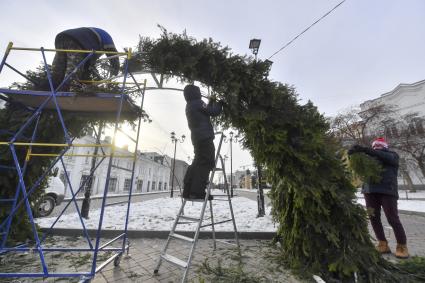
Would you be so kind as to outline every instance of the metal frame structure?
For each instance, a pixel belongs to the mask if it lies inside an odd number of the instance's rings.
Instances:
[[[140,110],[143,109],[144,98],[146,87],[146,79],[143,84],[139,84],[133,75],[128,72],[128,61],[131,57],[131,49],[127,52],[111,52],[88,50],[74,50],[13,47],[13,43],[9,43],[0,65],[0,75],[5,65],[27,79],[30,79],[6,62],[11,50],[34,51],[41,52],[45,69],[50,87],[47,98],[36,109],[30,109],[32,113],[19,129],[8,141],[0,141],[0,146],[8,147],[13,158],[14,164],[0,164],[0,170],[6,170],[15,171],[18,179],[13,199],[0,196],[0,203],[12,203],[9,215],[0,224],[0,256],[14,252],[31,252],[38,253],[42,271],[37,273],[16,272],[12,273],[0,273],[0,278],[9,277],[27,278],[31,277],[46,278],[50,277],[71,278],[80,278],[80,282],[88,282],[101,270],[108,264],[114,261],[115,266],[119,265],[121,257],[124,253],[129,251],[129,243],[127,234],[130,206],[133,188],[135,168],[142,115],[139,113],[136,137],[132,137],[120,129],[121,117],[124,100],[129,98],[124,93],[127,77],[131,78],[141,93],[141,101]],[[124,68],[119,96],[119,103],[115,115],[115,121],[113,135],[111,144],[78,144],[74,143],[67,130],[60,105],[57,101],[61,98],[60,88],[71,79],[76,70],[94,55],[101,54],[124,57]],[[133,158],[131,173],[131,185],[129,191],[127,209],[125,221],[124,232],[105,243],[101,243],[101,233],[112,166],[113,158]],[[39,238],[29,200],[32,193],[37,190],[40,184],[48,175],[50,171],[56,164],[61,164],[65,174],[66,181],[71,192],[72,197],[48,230],[44,232],[43,236]],[[94,172],[107,157],[109,157],[106,179],[97,231],[94,240],[90,238],[75,197],[85,186],[87,181],[92,178]],[[54,248],[44,247],[47,236],[51,234],[55,225],[72,202],[74,204],[81,222],[83,235],[88,244],[88,248],[60,247]],[[50,272],[44,255],[50,252],[89,252],[92,256],[91,268],[88,272],[60,273]],[[75,67],[74,71],[67,75],[57,88],[53,87],[52,76],[46,60],[45,52],[65,52],[84,53],[88,55]],[[37,133],[41,114],[50,100],[54,102],[55,107],[64,136],[65,143],[36,143]],[[75,192],[72,186],[62,156],[93,157],[101,157],[90,173],[90,177],[85,180]],[[21,207],[25,208],[31,225],[34,238],[34,248],[26,242],[12,247],[7,247],[7,243],[13,218]],[[52,163],[31,187],[25,184],[24,177],[28,168],[30,159],[36,157],[55,157]],[[115,154],[115,139],[117,131],[121,131],[136,144],[134,154],[128,155],[121,155]],[[100,148],[103,154],[81,154],[75,155],[66,153],[72,147]],[[59,147],[63,149],[57,154],[36,154],[31,152],[34,147]],[[101,264],[97,264],[98,254],[101,252],[112,252],[113,254]],[[20,160],[16,151],[16,147],[25,147],[27,152],[25,160]],[[24,130],[28,131],[33,126],[30,141],[21,142]],[[122,239],[121,247],[112,247],[110,245]],[[105,154],[104,147],[108,148],[109,152]],[[18,91],[25,95],[26,90]],[[115,83],[109,80],[101,82]],[[8,96],[13,98],[13,93]],[[114,95],[117,100],[117,94]]]

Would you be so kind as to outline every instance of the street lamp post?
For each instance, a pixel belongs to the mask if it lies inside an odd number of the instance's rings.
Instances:
[[[181,138],[177,138],[175,134],[175,132],[171,132],[171,139],[174,144],[174,153],[173,162],[172,175],[172,179],[171,188],[170,197],[173,198],[174,185],[175,173],[175,167],[176,149],[177,141],[180,141],[178,142],[183,143],[185,139],[185,135],[182,135]]]
[[[90,204],[91,200],[92,187],[94,182],[93,181],[94,177],[93,176],[96,165],[96,157],[98,153],[99,148],[97,145],[94,149],[94,153],[92,158],[91,161],[91,166],[89,178],[86,182],[86,189],[84,195],[84,197],[81,209],[81,214],[83,218],[88,219],[89,219]],[[98,127],[98,131],[96,137],[96,144],[100,146],[100,142],[102,131],[104,126],[104,122],[101,122]]]
[[[233,176],[232,159],[232,148],[233,136],[234,134],[232,130],[230,133],[230,189],[231,197],[233,197]]]
[[[261,43],[261,39],[251,39],[249,45],[249,50],[250,48],[255,56],[255,61],[257,61],[257,56],[259,48]]]
[[[265,214],[264,200],[264,196],[262,184],[262,169],[261,165],[257,164],[257,197],[258,213],[257,217],[263,217]]]
[[[226,189],[229,189],[225,187],[227,186],[225,185],[228,185],[228,182],[225,182],[227,177],[226,175],[225,177],[225,170],[224,172],[223,170],[222,175],[223,178],[221,183],[223,186],[223,192],[226,192]],[[223,156],[224,163],[225,165],[228,158],[228,156],[226,155]]]

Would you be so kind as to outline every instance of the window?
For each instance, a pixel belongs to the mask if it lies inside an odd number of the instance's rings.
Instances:
[[[150,181],[148,181],[147,188],[147,192],[149,192],[150,188]]]
[[[117,178],[111,178],[109,179],[108,192],[115,192],[116,190],[117,182]]]
[[[391,128],[391,135],[394,137],[399,137],[398,130],[396,126],[394,124]]]
[[[79,189],[80,188],[82,187],[83,188],[79,190],[79,194],[84,194],[87,190],[91,189],[93,182],[94,184],[94,177],[95,179],[94,175],[91,181],[90,179],[90,175],[82,175],[80,181]]]
[[[86,156],[85,160],[85,164],[88,164],[89,162],[89,156]],[[86,151],[88,152],[85,154],[89,155],[90,153],[90,151]]]
[[[419,134],[424,134],[425,132],[423,124],[423,120],[421,119],[419,119],[415,121],[417,132]]]
[[[414,122],[410,122],[408,128],[409,126],[409,131],[411,135],[416,135],[417,133],[416,128]]]
[[[143,184],[143,180],[138,180],[137,183],[136,190],[140,192],[142,191]]]
[[[165,181],[164,185],[164,189],[166,192],[167,188],[167,183]]]
[[[156,189],[156,183],[154,180],[152,183],[152,189],[150,190],[155,191]]]
[[[129,178],[125,179],[124,183],[124,187],[123,190],[126,191],[130,191],[131,183],[131,179],[127,179]]]
[[[72,162],[73,160],[73,156],[72,156],[74,153],[74,148],[72,148],[65,153],[67,155],[66,158],[68,162]]]
[[[158,189],[160,192],[162,189],[162,182],[159,182]]]
[[[385,135],[387,139],[391,139],[392,138],[392,134],[390,129],[389,128],[385,128]]]

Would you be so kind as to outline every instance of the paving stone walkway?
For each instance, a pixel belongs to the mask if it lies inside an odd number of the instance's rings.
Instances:
[[[287,270],[281,268],[271,257],[277,256],[277,252],[268,245],[268,241],[250,240],[241,240],[241,257],[233,246],[218,243],[216,251],[213,247],[213,241],[209,239],[201,239],[198,243],[188,278],[188,282],[230,282],[223,280],[218,280],[214,273],[226,272],[241,275],[252,280],[246,282],[300,282]],[[91,282],[96,283],[109,283],[144,282],[148,283],[169,282],[181,282],[182,270],[165,262],[161,266],[158,275],[153,275],[157,260],[166,239],[143,239],[130,239],[130,256],[123,256],[119,266],[115,267],[112,263],[106,266]],[[425,256],[425,216],[401,214],[401,219],[407,234],[410,255]],[[52,253],[46,256],[46,261],[53,270],[71,272],[89,270],[91,255],[78,253],[67,253],[66,257],[62,255]],[[40,272],[39,258],[36,253],[21,255],[19,259],[3,258],[0,267],[0,272],[14,271],[25,272]],[[80,247],[85,243],[82,238],[68,237],[56,237],[50,240],[52,245],[62,245]],[[169,249],[169,253],[183,259],[188,255],[188,246],[178,241],[174,241]],[[32,282],[76,282],[79,280],[57,279],[21,279],[7,280],[3,278],[1,282],[27,283]],[[391,248],[395,251],[395,241],[394,236],[383,216],[383,221]],[[397,260],[390,254],[387,258],[391,260]],[[100,255],[100,259],[106,259],[107,255]]]

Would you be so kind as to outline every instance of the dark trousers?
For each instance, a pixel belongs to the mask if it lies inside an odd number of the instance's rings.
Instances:
[[[189,197],[190,194],[198,196],[205,196],[205,189],[207,184],[210,171],[214,168],[215,164],[215,147],[212,138],[193,143],[195,155],[191,165],[189,166],[184,178],[184,186],[183,197]]]
[[[383,227],[381,220],[381,206],[383,209],[389,224],[393,229],[397,243],[400,244],[406,244],[406,235],[403,227],[398,215],[397,198],[394,196],[382,194],[372,193],[364,194],[367,209],[372,227],[376,236],[379,241],[386,241],[386,239]]]
[[[56,52],[52,65],[52,77],[54,88],[57,88],[66,76],[71,73],[74,69],[88,54],[86,53],[62,52]],[[93,60],[90,60],[83,65],[79,67],[76,71],[75,75],[68,80],[64,84],[59,91],[69,91],[71,83],[71,81],[75,81],[77,79],[89,79],[89,72],[88,68]],[[57,49],[78,50],[82,49],[79,44],[70,39],[69,39],[58,42],[56,46]]]

